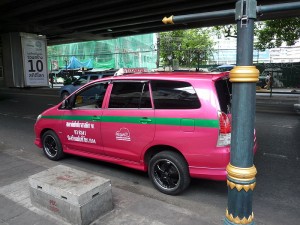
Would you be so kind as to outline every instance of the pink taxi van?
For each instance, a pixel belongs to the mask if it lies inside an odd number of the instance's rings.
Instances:
[[[43,112],[37,119],[35,126],[36,139],[34,144],[43,149],[46,156],[52,160],[59,160],[66,154],[72,154],[113,163],[147,172],[154,186],[161,192],[172,195],[179,194],[189,186],[191,178],[200,178],[216,180],[226,180],[226,167],[230,159],[231,125],[230,117],[231,97],[231,85],[228,79],[228,73],[215,73],[181,72],[167,73],[150,73],[132,74],[99,79],[85,85],[59,104]]]

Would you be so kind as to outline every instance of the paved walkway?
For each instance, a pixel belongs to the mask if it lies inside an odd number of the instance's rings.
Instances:
[[[46,169],[47,168],[15,156],[11,154],[7,154],[5,149],[0,149],[0,157],[1,161],[0,168],[0,225],[67,225],[70,224],[32,205],[30,200],[28,178],[30,176]],[[143,195],[136,194],[116,187],[112,187],[114,209],[91,224],[93,225],[118,225],[120,224],[137,225],[207,225],[222,224],[221,220],[211,213],[206,211],[197,213],[159,200],[150,198]],[[218,215],[221,217],[224,215]]]

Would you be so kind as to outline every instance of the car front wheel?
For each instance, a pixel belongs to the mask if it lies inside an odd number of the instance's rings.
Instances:
[[[42,139],[43,150],[46,156],[51,160],[56,161],[62,158],[64,155],[61,143],[58,137],[54,131],[50,130],[48,131],[47,131],[43,134]]]
[[[179,154],[174,152],[168,151],[163,151],[153,156],[149,163],[148,173],[151,180],[156,189],[163,193],[170,195],[175,195],[179,194],[185,190],[189,186],[190,182],[190,177],[189,173],[188,166],[184,158]]]

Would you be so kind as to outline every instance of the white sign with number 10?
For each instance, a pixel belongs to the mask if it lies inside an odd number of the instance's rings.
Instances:
[[[22,40],[23,57],[24,71],[24,75],[25,85],[28,86],[47,86],[49,85],[49,81],[47,69],[47,64],[46,45],[46,41],[45,39],[36,37],[37,38],[24,36],[23,35]]]

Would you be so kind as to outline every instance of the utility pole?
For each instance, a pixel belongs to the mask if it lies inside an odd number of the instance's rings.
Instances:
[[[245,224],[254,225],[254,215],[252,209],[252,204],[253,192],[256,184],[256,180],[255,176],[257,172],[253,162],[254,133],[256,90],[256,83],[258,80],[259,72],[253,64],[253,50],[254,28],[254,21],[256,18],[256,8],[257,4],[256,0],[238,0],[236,3],[235,18],[237,25],[237,66],[230,71],[230,80],[232,84],[232,126],[231,153],[230,162],[227,167],[228,202],[226,212],[226,217],[224,221],[225,225]]]

